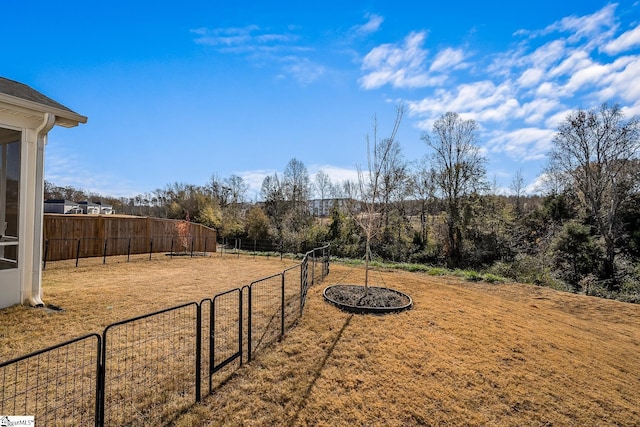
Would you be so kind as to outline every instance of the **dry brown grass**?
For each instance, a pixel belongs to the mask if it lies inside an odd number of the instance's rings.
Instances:
[[[386,272],[377,274],[378,285],[392,286],[411,295],[415,305],[413,310],[394,315],[378,316],[348,315],[325,303],[321,296],[322,286],[311,290],[305,313],[299,324],[274,350],[263,353],[238,375],[177,422],[178,426],[223,425],[307,425],[330,426],[377,425],[638,425],[640,421],[640,352],[640,306],[557,292],[549,289],[517,284],[501,285],[474,284],[416,273]],[[350,270],[334,264],[327,283],[335,283]],[[360,275],[346,279],[355,281]]]
[[[289,259],[250,257],[221,256],[201,257],[168,257],[154,254],[154,259],[148,262],[148,257],[139,258],[134,262],[124,262],[127,258],[109,258],[106,265],[102,265],[102,258],[80,261],[80,267],[74,268],[75,261],[61,261],[48,264],[43,274],[44,302],[63,308],[65,312],[54,312],[22,306],[14,306],[0,311],[0,361],[25,354],[88,333],[102,333],[106,325],[181,304],[213,297],[217,293],[248,284],[252,281],[281,271],[300,262]]]
[[[179,426],[226,425],[398,425],[640,425],[640,306],[559,292],[550,289],[518,284],[494,285],[470,283],[451,278],[433,277],[421,273],[375,272],[373,285],[393,287],[412,296],[415,308],[399,314],[380,316],[349,315],[322,301],[322,285],[310,290],[304,315],[281,343],[256,355],[256,359],[175,422]],[[195,300],[279,271],[296,262],[254,258],[212,258],[163,260],[80,268],[60,268],[44,272],[45,301],[65,307],[63,314],[18,307],[0,310],[0,360],[88,332],[100,332],[106,324],[150,311]],[[361,271],[334,264],[325,284],[361,282]],[[85,285],[85,292],[78,294],[78,287]]]

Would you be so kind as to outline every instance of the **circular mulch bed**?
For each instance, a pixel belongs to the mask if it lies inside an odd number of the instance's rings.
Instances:
[[[410,296],[394,289],[369,286],[365,294],[365,287],[361,285],[336,284],[325,288],[323,294],[325,299],[329,302],[346,311],[356,313],[376,313],[380,314],[398,312],[412,308],[412,300]]]

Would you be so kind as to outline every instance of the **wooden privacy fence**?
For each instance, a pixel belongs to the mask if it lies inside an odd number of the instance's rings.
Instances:
[[[202,225],[179,220],[113,215],[89,215],[45,214],[43,226],[44,261],[51,261],[88,257],[136,254],[155,252],[216,252],[216,231]]]

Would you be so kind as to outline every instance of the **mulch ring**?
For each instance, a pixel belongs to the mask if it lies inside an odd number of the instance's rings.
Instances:
[[[412,308],[412,301],[411,297],[399,291],[388,288],[370,286],[367,288],[361,285],[336,284],[328,287],[324,291],[324,298],[329,302],[346,311],[356,313],[387,313],[396,312]]]

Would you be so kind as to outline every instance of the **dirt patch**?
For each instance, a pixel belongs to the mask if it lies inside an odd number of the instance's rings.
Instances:
[[[324,296],[326,300],[343,309],[351,312],[364,313],[386,313],[398,310],[402,310],[410,308],[412,301],[408,295],[393,289],[378,287],[355,285],[336,284],[326,288],[324,292]]]

